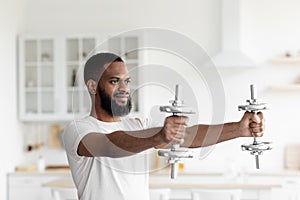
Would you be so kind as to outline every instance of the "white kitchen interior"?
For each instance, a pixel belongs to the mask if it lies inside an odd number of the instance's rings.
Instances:
[[[241,118],[243,112],[238,111],[238,105],[245,104],[250,97],[249,84],[255,84],[259,98],[270,104],[270,109],[265,111],[266,121],[266,131],[262,141],[272,141],[273,149],[260,156],[260,170],[255,169],[254,155],[241,150],[241,144],[252,143],[252,138],[240,138],[196,151],[196,157],[185,162],[176,180],[170,180],[168,169],[163,169],[150,174],[150,187],[153,193],[152,200],[159,199],[159,195],[155,198],[154,191],[164,191],[163,199],[196,199],[191,193],[199,188],[218,192],[235,189],[241,191],[241,199],[287,199],[292,200],[300,199],[300,130],[299,126],[300,94],[300,2],[296,0],[191,0],[187,1],[177,0],[134,0],[130,1],[112,0],[65,1],[36,0],[1,1],[0,12],[0,78],[2,94],[1,99],[1,116],[2,138],[0,148],[2,155],[0,174],[0,199],[14,200],[23,199],[54,199],[50,182],[70,178],[65,154],[58,141],[57,136],[62,127],[75,117],[71,114],[74,108],[80,115],[87,113],[89,104],[80,85],[74,90],[72,73],[81,65],[80,60],[84,59],[92,48],[113,35],[128,31],[151,27],[155,27],[182,34],[201,47],[214,61],[224,89],[225,98],[220,100],[225,104],[224,122],[236,121]],[[189,77],[190,91],[201,91],[195,94],[197,101],[190,100],[191,104],[196,103],[198,116],[193,118],[192,123],[221,123],[221,121],[212,121],[213,112],[210,93],[203,77],[197,80],[189,69],[187,63],[172,54],[150,50],[136,55],[126,55],[129,67],[146,63],[154,63],[156,67],[165,66],[171,67],[184,77]],[[172,96],[161,88],[154,86],[140,92],[137,104],[139,114],[163,117],[154,111],[157,105],[167,104]],[[120,48],[121,55],[129,48],[153,42],[156,38],[134,30],[131,34],[116,38],[106,49],[116,51]],[[177,79],[168,75],[145,71],[134,74],[139,81],[134,84],[159,79],[171,87],[175,86]],[[155,167],[163,165],[163,160],[152,157],[150,166]],[[39,70],[34,64],[45,66],[46,71]],[[227,56],[225,61],[216,60],[223,54]],[[78,101],[72,106],[72,94]],[[66,185],[72,187],[72,183],[66,181]],[[230,12],[227,16],[224,7]],[[236,63],[239,58],[241,62]]]

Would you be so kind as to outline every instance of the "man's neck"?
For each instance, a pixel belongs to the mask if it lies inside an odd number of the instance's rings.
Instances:
[[[121,118],[119,117],[113,116],[105,111],[106,110],[102,110],[96,111],[95,110],[91,112],[90,115],[101,121],[106,122],[116,122],[121,121]]]

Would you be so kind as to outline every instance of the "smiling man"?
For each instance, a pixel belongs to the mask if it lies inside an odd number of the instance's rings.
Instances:
[[[130,111],[132,106],[130,97],[129,92],[129,88],[128,86],[131,80],[129,76],[128,77],[128,72],[126,68],[124,63],[120,61],[111,63],[109,68],[105,67],[106,69],[102,75],[101,81],[99,81],[98,87],[98,91],[99,95],[96,96],[96,103],[95,107],[95,111],[94,115],[100,115],[98,116],[101,120],[101,114],[109,113],[109,117],[118,118],[127,115]],[[87,85],[91,84],[92,85],[94,84],[92,80],[88,80]],[[108,119],[114,121],[119,119]],[[118,87],[118,90],[115,88]]]
[[[154,147],[161,148],[168,148],[173,144],[180,144],[185,147],[194,148],[206,146],[240,137],[262,136],[264,129],[264,119],[261,112],[257,115],[246,112],[240,121],[216,125],[197,125],[188,127],[188,118],[183,116],[171,116],[166,118],[163,127],[154,127],[150,120],[137,118],[130,118],[128,115],[131,109],[130,86],[130,78],[124,61],[117,55],[110,53],[100,53],[93,56],[86,62],[84,70],[84,77],[85,83],[90,94],[92,106],[90,115],[80,120],[75,120],[68,125],[61,134],[62,143],[66,151],[73,179],[78,192],[78,198],[81,200],[126,200],[149,200],[148,177],[148,160],[146,151]],[[218,132],[221,126],[221,133]]]

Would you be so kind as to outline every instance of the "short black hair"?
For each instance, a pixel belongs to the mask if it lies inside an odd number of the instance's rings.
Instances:
[[[84,67],[84,81],[86,85],[89,79],[91,79],[97,82],[99,81],[103,72],[105,71],[104,66],[104,65],[109,63],[110,64],[114,62],[124,62],[122,59],[122,58],[115,54],[111,53],[99,53],[90,57],[87,61]]]

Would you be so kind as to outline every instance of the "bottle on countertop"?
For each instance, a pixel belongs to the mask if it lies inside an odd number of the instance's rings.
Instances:
[[[45,164],[45,161],[43,157],[43,156],[40,155],[37,160],[37,167],[39,172],[41,172],[45,171],[45,166],[46,168]]]

